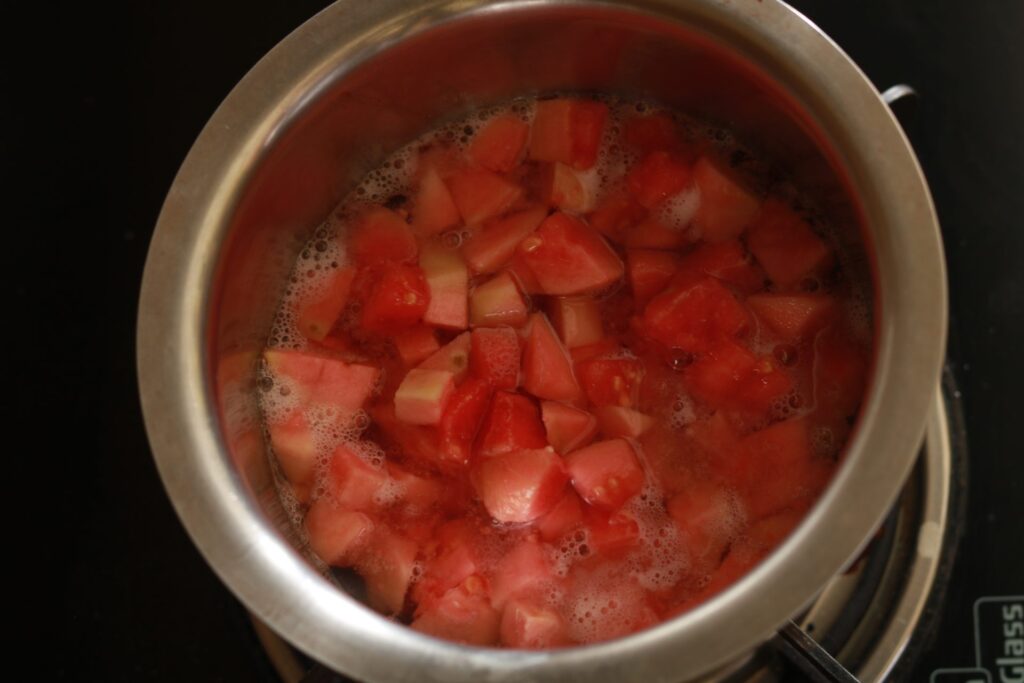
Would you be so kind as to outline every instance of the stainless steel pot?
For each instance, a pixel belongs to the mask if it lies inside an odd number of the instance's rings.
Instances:
[[[939,232],[926,184],[902,131],[864,75],[831,41],[797,13],[776,0],[631,0],[619,3],[536,0],[493,4],[476,0],[341,0],[300,27],[257,64],[217,110],[189,153],[166,199],[146,263],[138,323],[138,360],[142,401],[150,440],[167,491],[192,538],[218,574],[248,607],[296,645],[337,670],[373,681],[674,681],[708,672],[762,642],[858,553],[893,501],[914,459],[943,360],[946,325],[945,275]],[[731,589],[691,612],[653,629],[613,642],[552,652],[523,652],[464,647],[426,637],[376,615],[330,583],[307,560],[275,493],[253,398],[253,366],[294,256],[303,239],[363,174],[392,150],[445,117],[517,94],[567,89],[614,91],[643,95],[729,125],[766,154],[783,162],[801,185],[816,194],[850,243],[862,237],[875,289],[876,359],[866,402],[843,464],[828,490],[799,529],[770,557]]]

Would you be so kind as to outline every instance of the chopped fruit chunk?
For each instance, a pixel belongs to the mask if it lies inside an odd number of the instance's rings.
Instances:
[[[378,432],[383,446],[400,451],[405,457],[431,469],[443,470],[447,463],[439,456],[436,431],[432,428],[411,424],[401,421],[395,416],[393,404],[376,405],[370,412],[375,427]]]
[[[625,437],[634,438],[638,437],[653,427],[656,421],[653,417],[625,407],[609,405],[598,407],[595,411],[601,434],[608,438]]]
[[[494,387],[504,389],[514,389],[519,385],[520,341],[514,329],[507,327],[497,328],[475,328],[471,334],[471,344],[470,365],[472,374],[491,383]]]
[[[268,449],[276,458],[277,482],[302,505],[309,552],[363,576],[369,606],[426,634],[476,646],[555,648],[627,636],[705,601],[766,557],[807,514],[836,470],[865,391],[872,358],[871,284],[860,271],[844,272],[859,254],[835,252],[846,243],[795,206],[815,206],[825,200],[776,181],[771,159],[755,159],[716,130],[650,103],[561,97],[475,112],[408,145],[331,213],[332,244],[321,228],[296,263],[273,326],[273,344],[302,348],[250,350],[223,348],[214,389],[224,401],[251,391],[263,412],[262,421],[229,430],[228,443],[244,463]],[[594,53],[563,66],[607,82],[623,44],[613,29],[584,27]]]
[[[469,145],[468,154],[471,160],[478,165],[493,171],[502,173],[510,171],[519,162],[526,144],[529,133],[529,125],[518,116],[511,114],[504,114],[493,118],[476,133]]]
[[[545,294],[562,295],[579,294],[600,290],[621,278],[624,270],[621,260],[599,235],[579,220],[563,213],[555,213],[543,221],[535,233],[524,240],[519,246],[519,251],[543,290]]]
[[[719,339],[735,337],[749,326],[749,315],[732,293],[714,278],[706,277],[695,282],[675,284],[652,299],[645,309],[642,320],[643,329],[648,336],[668,348],[680,349],[689,352],[698,352],[710,349]]]
[[[642,468],[631,445],[623,439],[613,439],[594,444],[570,453],[566,458],[566,465],[569,471],[573,486],[583,499],[592,505],[609,510],[616,510],[643,487],[645,476]]]
[[[548,513],[534,523],[542,539],[549,541],[555,541],[563,537],[570,532],[576,530],[583,524],[584,518],[583,509],[584,505],[579,496],[572,487],[566,487],[562,497]]]
[[[484,581],[475,575],[468,578],[459,586],[450,590],[441,599],[420,606],[410,628],[439,638],[481,647],[498,643],[500,615],[491,605],[487,598]]]
[[[327,479],[327,490],[334,503],[342,509],[355,510],[371,510],[378,506],[378,493],[388,482],[388,475],[383,471],[371,465],[353,451],[349,446],[342,444],[335,449],[328,466]]]
[[[548,444],[537,407],[532,400],[525,396],[504,391],[497,391],[494,395],[479,431],[476,447],[476,454],[480,457],[488,457],[517,450],[542,448]]]
[[[573,101],[564,98],[537,102],[531,130],[529,149],[530,158],[537,161],[572,163],[574,159],[572,135],[572,115]]]
[[[627,251],[626,266],[628,280],[634,296],[638,303],[645,303],[668,286],[679,266],[680,258],[675,253],[645,249],[632,249]]]
[[[603,103],[590,100],[577,100],[574,105],[571,115],[573,154],[573,166],[578,169],[590,169],[596,162],[600,149],[605,124],[608,114],[608,107]]]
[[[560,162],[582,169],[590,168],[596,161],[608,108],[602,103],[583,100],[555,99],[538,102],[531,130],[529,153],[530,158],[537,161]]]
[[[788,206],[777,200],[772,199],[765,202],[757,219],[749,231],[747,242],[750,250],[773,282],[782,287],[788,287],[798,284],[806,278],[817,276],[826,270],[832,263],[832,253],[823,240],[814,233],[803,219]]]
[[[437,352],[440,348],[435,332],[432,328],[425,326],[417,326],[395,336],[394,341],[397,353],[405,366],[413,366],[425,360]]]
[[[592,189],[577,174],[571,166],[562,163],[546,164],[541,171],[540,180],[540,195],[543,201],[550,206],[579,214],[592,210],[595,198]]]
[[[741,493],[752,520],[756,520],[780,511],[804,499],[818,495],[827,481],[830,470],[827,459],[814,455],[811,429],[806,417],[783,421],[741,439],[727,471]]]
[[[862,348],[852,340],[851,336],[840,328],[826,330],[815,339],[814,375],[815,379],[815,400],[819,410],[843,418],[851,416],[857,408],[863,395],[868,362]]]
[[[625,231],[642,221],[647,214],[646,209],[641,205],[628,193],[620,189],[609,192],[592,213],[587,217],[590,226],[615,242],[621,242]]]
[[[337,508],[328,498],[320,498],[312,504],[304,519],[304,526],[309,539],[311,549],[329,565],[344,567],[353,565],[360,551],[367,545],[375,526],[373,520],[366,514]]]
[[[652,216],[625,231],[622,242],[627,249],[676,249],[689,243],[691,239],[684,229],[666,225],[659,217]]]
[[[590,402],[596,406],[614,406],[631,407],[637,405],[639,398],[639,392],[644,373],[643,368],[638,360],[627,358],[598,358],[578,362],[577,368],[581,384]]]
[[[476,225],[505,212],[520,199],[522,192],[520,187],[503,177],[486,169],[479,168],[457,171],[448,181],[448,187],[466,225]]]
[[[597,429],[597,419],[589,413],[565,404],[552,401],[542,401],[542,418],[545,428],[548,442],[561,454],[565,454],[585,445],[595,436]]]
[[[484,225],[482,229],[473,235],[462,249],[464,258],[475,273],[488,273],[495,272],[507,263],[513,256],[519,243],[533,233],[547,215],[547,210],[542,207],[535,207],[514,213]]]
[[[752,222],[760,207],[760,200],[744,188],[725,171],[706,157],[698,160],[693,169],[693,177],[700,191],[701,198],[700,205],[693,219],[693,223],[702,238],[708,242],[720,242],[738,237]]]
[[[264,354],[268,367],[277,380],[287,382],[289,391],[298,393],[300,401],[326,405],[339,409],[344,413],[349,413],[362,407],[376,386],[380,373],[379,369],[366,365],[346,363],[342,361],[297,351],[278,349],[268,349]]]
[[[580,387],[575,378],[571,359],[543,313],[535,313],[531,318],[530,328],[523,352],[523,388],[538,398],[556,400],[572,401],[580,396]]]
[[[775,359],[768,356],[759,358],[750,375],[740,386],[737,392],[735,403],[741,409],[750,411],[760,416],[768,414],[781,415],[788,414],[797,404],[791,403],[794,399],[792,377],[779,366]]]
[[[521,326],[528,320],[528,306],[514,278],[507,272],[503,272],[474,289],[469,302],[470,314],[470,322],[474,327]]]
[[[474,468],[474,479],[478,493],[489,514],[497,521],[507,523],[520,523],[533,521],[551,510],[561,497],[567,480],[567,476],[561,459],[551,447],[538,449],[514,451],[482,459]]]
[[[767,325],[781,340],[794,342],[809,337],[827,324],[836,312],[835,300],[830,296],[822,294],[800,294],[790,295],[765,293],[751,296],[747,300],[747,304],[759,320]]]
[[[407,262],[415,259],[418,252],[415,236],[407,223],[396,213],[381,206],[370,210],[358,218],[349,234],[349,254],[361,266],[376,266],[384,262]]]
[[[626,180],[626,186],[633,197],[643,206],[649,209],[658,206],[669,198],[681,192],[689,186],[692,181],[693,172],[686,163],[664,151],[656,151],[650,153],[628,173]]]
[[[461,215],[448,189],[437,170],[433,168],[428,168],[420,180],[420,185],[415,197],[412,216],[412,225],[419,234],[426,236],[435,235],[458,225],[461,221]]]
[[[413,588],[413,597],[418,603],[423,604],[441,597],[449,590],[457,586],[469,577],[482,571],[482,564],[480,547],[482,539],[478,526],[468,519],[462,518],[446,522],[438,527],[430,543],[425,546],[426,553],[422,578]]]
[[[522,291],[528,294],[545,294],[544,290],[529,265],[523,252],[517,249],[517,250],[508,264],[508,271],[516,280]]]
[[[483,379],[471,378],[461,384],[455,391],[448,403],[439,425],[439,438],[441,455],[447,460],[462,465],[469,463],[473,443],[485,413],[489,407],[493,389],[490,384]]]
[[[396,614],[401,612],[412,576],[418,552],[418,544],[406,537],[378,525],[372,536],[366,549],[360,555],[356,568],[365,580],[370,606],[386,614]]]
[[[417,266],[398,265],[383,269],[376,274],[375,283],[363,305],[360,321],[361,326],[364,330],[382,335],[392,335],[413,326],[421,320],[429,305],[430,294],[422,269]]]
[[[415,517],[424,515],[437,506],[444,492],[440,482],[435,478],[419,476],[393,463],[386,463],[388,475],[391,479],[392,489],[389,493],[389,497],[383,500],[383,504],[392,506],[408,517]]]
[[[738,344],[724,341],[687,367],[684,374],[688,387],[692,393],[713,408],[737,408],[749,410],[762,415],[771,410],[775,403],[790,392],[793,380],[768,357],[758,357]]]
[[[330,332],[348,302],[353,280],[356,272],[352,267],[335,268],[330,272],[325,286],[316,290],[299,302],[296,314],[296,322],[299,329],[307,338],[318,342],[323,340]]]
[[[426,246],[422,250],[420,261],[429,292],[429,303],[423,315],[423,321],[428,324],[449,329],[461,330],[468,326],[467,305],[468,283],[468,270],[459,252],[434,243]]]
[[[420,369],[443,370],[452,373],[456,382],[460,382],[468,374],[470,365],[471,337],[470,332],[464,332],[443,347],[420,364]]]
[[[584,517],[587,533],[587,544],[591,555],[601,557],[612,557],[620,555],[634,547],[639,539],[639,525],[631,515],[623,512],[610,513],[600,508],[592,507],[585,510]]]
[[[404,422],[421,425],[435,425],[439,423],[455,386],[454,377],[451,372],[439,370],[430,370],[417,368],[409,371],[394,396],[396,418]]]
[[[673,497],[668,504],[668,511],[682,533],[692,561],[702,570],[709,570],[717,566],[732,540],[742,531],[745,524],[745,512],[737,499],[722,487],[705,482],[699,482]]]
[[[495,608],[502,609],[509,599],[530,596],[549,589],[557,579],[552,564],[542,543],[527,538],[505,555],[499,566],[495,569],[491,583],[491,601]]]
[[[286,419],[274,421],[268,421],[267,425],[270,435],[271,444],[278,462],[287,479],[293,484],[298,485],[312,483],[315,474],[317,449],[314,435],[305,416],[302,411],[297,411]]]
[[[595,343],[601,340],[605,336],[601,320],[601,312],[597,300],[591,297],[558,297],[551,300],[548,309],[551,322],[555,328],[566,347],[570,349]]]
[[[680,264],[678,279],[698,279],[699,274],[714,276],[745,294],[749,294],[763,289],[765,282],[765,275],[751,258],[738,240],[729,240],[712,244],[706,243],[686,255]]]
[[[751,374],[758,360],[754,354],[738,344],[723,342],[696,360],[684,370],[688,388],[693,394],[712,407],[720,407],[730,404],[739,387]]]
[[[397,506],[406,516],[418,516],[423,515],[435,507],[444,496],[444,488],[438,479],[423,477],[413,474],[395,463],[387,462],[386,469],[392,484],[391,499],[385,499],[383,503]]]
[[[544,649],[569,645],[568,630],[562,617],[556,611],[521,600],[514,600],[507,603],[502,614],[500,626],[500,637],[502,645],[520,649]]]

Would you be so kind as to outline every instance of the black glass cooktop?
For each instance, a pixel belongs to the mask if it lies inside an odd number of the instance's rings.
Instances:
[[[164,494],[148,451],[134,384],[134,329],[137,295],[146,249],[164,196],[191,143],[225,94],[268,49],[326,3],[307,0],[270,3],[182,0],[114,6],[87,2],[47,19],[54,29],[39,47],[59,56],[60,68],[30,74],[46,105],[7,130],[5,160],[25,158],[16,169],[43,187],[45,197],[14,217],[39,230],[25,232],[25,275],[14,288],[16,304],[33,313],[28,362],[14,364],[16,386],[37,386],[41,366],[48,389],[22,408],[68,421],[50,424],[59,440],[66,485],[57,505],[60,566],[64,568],[63,644],[56,657],[34,663],[42,679],[129,681],[258,681],[275,679],[239,605],[194,550]],[[894,83],[910,83],[921,96],[908,128],[935,197],[947,249],[951,295],[950,364],[962,394],[970,458],[965,524],[943,601],[929,615],[933,628],[914,641],[914,663],[898,672],[899,681],[1024,681],[1024,569],[1021,515],[1024,510],[1024,450],[1018,437],[1024,376],[1019,345],[1024,333],[1024,51],[1020,40],[1024,3],[1013,0],[978,3],[899,0],[804,0],[794,3],[852,56],[881,90]],[[43,250],[57,259],[32,259]]]

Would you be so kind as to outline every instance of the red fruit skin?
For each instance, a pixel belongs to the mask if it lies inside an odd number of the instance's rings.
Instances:
[[[574,401],[580,397],[581,391],[573,371],[572,360],[544,313],[535,313],[531,318],[530,329],[526,339],[522,357],[523,389],[540,399]]]
[[[519,244],[519,252],[544,293],[552,295],[571,295],[598,291],[619,280],[624,272],[624,266],[620,258],[604,241],[599,234],[574,217],[559,212],[551,215],[542,223],[535,233]]]
[[[493,118],[475,134],[469,146],[468,153],[470,159],[478,165],[495,172],[506,173],[519,163],[529,135],[529,125],[519,117],[513,114],[505,114]]]
[[[360,319],[360,325],[363,330],[380,335],[393,335],[408,329],[419,323],[428,307],[430,299],[429,290],[422,271],[418,266],[396,265],[379,271],[374,279],[374,283],[363,306]]]
[[[699,352],[711,350],[720,340],[736,337],[750,326],[749,314],[736,297],[715,278],[706,277],[695,282],[678,283],[653,298],[644,311],[641,323],[644,332],[651,338],[669,349],[679,349],[686,352]]]
[[[362,266],[377,266],[384,262],[411,262],[416,258],[418,251],[415,235],[404,219],[393,211],[380,207],[373,207],[357,219],[348,236],[348,253],[355,262]]]
[[[519,338],[515,331],[508,327],[498,327],[496,328],[476,328],[471,332],[470,372],[473,376],[486,380],[496,388],[513,390],[519,385],[521,348]]]
[[[588,504],[610,511],[616,510],[641,490],[645,481],[645,475],[632,446],[623,439],[614,439],[596,443],[568,454],[565,460],[574,488]]]
[[[478,493],[487,511],[496,521],[506,523],[521,523],[530,522],[549,512],[559,501],[568,479],[562,460],[550,447],[540,449],[513,451],[481,459],[474,466],[473,479]]]
[[[545,432],[536,404],[526,396],[505,391],[496,391],[479,430],[475,450],[475,456],[485,458],[517,450],[544,448],[547,444]]]
[[[468,464],[472,451],[472,445],[484,416],[489,406],[494,389],[487,381],[477,378],[469,378],[458,387],[449,402],[438,428],[440,453],[445,460],[461,465]]]
[[[759,214],[748,232],[747,244],[751,252],[773,282],[782,289],[792,288],[806,278],[819,276],[833,263],[834,257],[828,245],[810,229],[809,225],[788,206],[777,200],[772,199],[765,202]]]
[[[643,206],[649,209],[656,207],[670,197],[682,191],[690,185],[692,177],[692,171],[686,163],[664,151],[656,151],[650,153],[627,174],[626,186],[631,195]]]
[[[568,634],[568,630],[563,618],[554,611],[523,600],[513,600],[506,604],[500,625],[500,642],[507,647],[522,649],[548,649],[571,644]]]

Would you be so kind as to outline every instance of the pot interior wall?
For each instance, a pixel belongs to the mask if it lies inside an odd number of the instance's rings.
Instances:
[[[238,200],[218,266],[207,331],[210,380],[220,407],[222,434],[240,475],[273,525],[295,542],[290,516],[283,510],[274,487],[254,399],[253,370],[295,255],[310,233],[366,172],[415,136],[470,109],[525,94],[561,91],[602,91],[646,97],[733,129],[742,141],[789,172],[800,187],[821,200],[820,207],[848,244],[860,242],[859,211],[821,126],[811,117],[808,95],[790,87],[794,79],[775,71],[770,58],[723,27],[685,28],[645,14],[605,6],[508,8],[499,5],[419,33],[412,17],[398,17],[366,34],[358,50],[362,63],[340,62],[351,51],[338,52],[335,66],[327,65],[326,75],[295,86],[305,91],[297,106],[274,126]],[[740,50],[722,48],[728,42]]]

